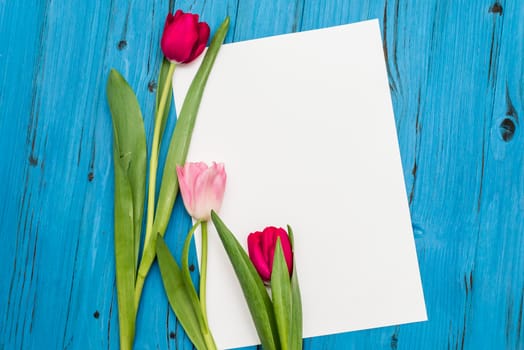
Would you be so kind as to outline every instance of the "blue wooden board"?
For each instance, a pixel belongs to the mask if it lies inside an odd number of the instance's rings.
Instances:
[[[68,1],[62,0],[0,1],[0,149],[3,153],[0,176],[0,349],[118,349],[118,331],[113,254],[113,180],[110,118],[104,90],[110,67],[120,70],[136,91],[145,119],[147,137],[151,140],[155,82],[161,59],[158,44],[168,7],[196,12],[215,29],[227,13],[233,21],[226,43],[377,18],[381,21],[384,45],[406,185],[429,318],[428,322],[308,339],[304,349],[524,349],[524,138],[520,126],[524,103],[524,2],[520,0],[419,0],[264,0],[146,1],[112,0]],[[192,349],[169,308],[155,264],[144,289],[135,349]],[[180,252],[180,241],[190,222],[178,201],[166,238],[173,250]]]

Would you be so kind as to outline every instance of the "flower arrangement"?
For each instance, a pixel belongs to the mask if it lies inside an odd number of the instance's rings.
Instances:
[[[302,317],[300,293],[293,255],[293,230],[271,227],[251,234],[248,239],[249,256],[218,215],[224,195],[227,177],[224,164],[185,163],[199,106],[208,77],[228,29],[229,21],[227,17],[216,31],[183,103],[175,128],[170,140],[159,192],[156,197],[159,152],[171,104],[172,78],[177,65],[191,62],[203,53],[210,35],[210,29],[206,22],[199,22],[198,15],[179,11],[167,15],[160,45],[164,56],[159,73],[154,118],[154,129],[148,167],[148,160],[144,124],[139,104],[133,91],[122,75],[115,70],[110,71],[107,84],[107,97],[113,124],[113,149],[115,192],[114,197],[114,227],[116,282],[119,320],[120,346],[122,350],[132,349],[143,287],[151,266],[157,257],[165,291],[172,309],[196,349],[218,349],[207,320],[206,297],[208,222],[213,222],[236,273],[264,349],[279,349],[294,350],[302,348]],[[195,222],[186,237],[179,266],[163,239],[179,188],[186,209]],[[191,280],[188,259],[191,239],[199,226],[202,237],[200,287],[198,293]],[[145,231],[142,235],[143,216],[146,208]],[[148,181],[146,195],[146,177]]]

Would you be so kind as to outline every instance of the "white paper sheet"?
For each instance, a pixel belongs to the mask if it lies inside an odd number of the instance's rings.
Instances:
[[[225,162],[228,178],[227,188],[220,216],[245,246],[247,234],[270,225],[285,227],[289,223],[295,231],[295,255],[303,299],[304,337],[308,337],[427,320],[403,177],[378,21],[371,21],[224,45],[219,54],[207,85],[198,116],[187,161]],[[214,228],[210,224],[210,245],[208,275],[208,309],[210,324],[219,348],[233,348],[260,343],[235,275]],[[179,108],[201,59],[176,69],[174,81],[174,94]]]

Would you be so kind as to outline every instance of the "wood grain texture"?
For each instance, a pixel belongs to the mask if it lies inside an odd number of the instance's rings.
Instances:
[[[422,0],[274,0],[140,1],[122,0],[100,1],[12,1],[0,0],[0,149],[4,154],[0,174],[0,258],[0,349],[118,349],[118,333],[114,277],[112,219],[113,174],[111,156],[111,122],[105,95],[105,85],[110,66],[120,70],[135,90],[144,115],[148,141],[152,139],[152,119],[157,75],[161,57],[158,46],[165,16],[170,7],[196,12],[215,29],[226,14],[233,20],[226,43],[377,18],[381,21],[383,39],[406,185],[429,318],[428,322],[308,339],[304,349],[524,349],[524,139],[520,124],[524,114],[524,3],[519,0]],[[136,342],[136,349],[193,349],[167,305],[156,264],[145,286]],[[182,236],[190,224],[179,200],[165,238],[174,251],[180,253]],[[172,117],[167,130],[172,130],[174,122]]]

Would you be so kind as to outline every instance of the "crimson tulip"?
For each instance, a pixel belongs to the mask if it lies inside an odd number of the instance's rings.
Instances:
[[[174,15],[170,13],[167,16],[161,42],[161,47],[164,54],[168,60],[180,63],[189,63],[199,56],[205,48],[210,35],[210,29],[208,24],[204,22],[199,22],[199,17],[197,14],[185,13],[178,9]]]
[[[265,228],[262,232],[259,231],[249,234],[248,239],[248,250],[250,259],[264,282],[268,282],[271,280],[271,276],[273,265],[274,254],[278,237],[280,240],[288,270],[291,276],[293,261],[293,254],[288,234],[284,229],[270,226]]]

